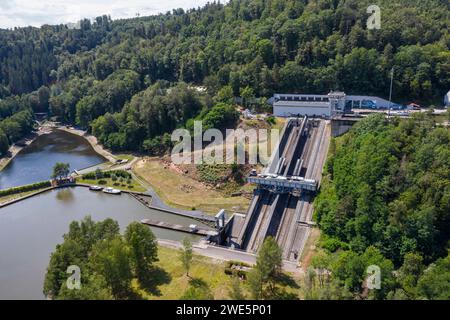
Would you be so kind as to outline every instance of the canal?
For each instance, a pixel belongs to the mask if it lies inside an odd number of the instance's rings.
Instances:
[[[82,187],[71,187],[47,192],[9,206],[0,209],[0,299],[44,299],[42,291],[46,268],[49,262],[51,252],[55,251],[55,246],[63,241],[62,235],[67,232],[71,221],[83,219],[86,215],[90,215],[95,221],[111,218],[118,221],[122,231],[131,222],[147,219],[164,221],[188,226],[193,223],[201,227],[207,227],[192,219],[149,209],[127,194],[117,195],[108,195],[100,192],[94,192]],[[157,228],[152,228],[155,235],[160,239],[181,240],[187,236],[194,241],[199,239],[198,236]]]
[[[95,152],[91,145],[82,137],[59,130],[54,130],[53,132],[39,136],[32,144],[24,148],[9,164],[4,170],[0,171],[0,189],[4,189],[42,181],[50,179],[53,167],[56,162],[70,163],[71,170],[86,168],[106,161],[102,156]]]

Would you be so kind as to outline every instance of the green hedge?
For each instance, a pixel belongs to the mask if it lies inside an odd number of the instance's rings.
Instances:
[[[52,182],[48,181],[43,181],[45,182],[41,182],[27,185],[18,187],[11,188],[3,190],[0,190],[0,197],[5,196],[11,195],[19,193],[26,192],[43,188],[50,187]]]
[[[246,271],[233,269],[233,266],[248,267],[248,268],[252,267],[248,264],[243,262],[237,261],[228,261],[227,263],[226,261],[224,272],[228,275],[236,275],[245,279],[247,275],[247,273]]]
[[[121,177],[125,179],[131,179],[132,175],[128,172],[124,170],[116,170],[114,171],[97,172],[93,172],[87,173],[83,175],[82,176],[83,179],[92,180],[107,178],[110,178],[113,173],[116,177],[120,178]]]

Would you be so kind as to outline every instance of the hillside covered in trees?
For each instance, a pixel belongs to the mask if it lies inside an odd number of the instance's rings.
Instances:
[[[449,299],[449,279],[450,201],[450,129],[436,126],[432,116],[425,114],[417,114],[408,120],[388,119],[381,115],[372,116],[355,125],[349,133],[333,141],[324,174],[324,181],[315,204],[315,213],[318,224],[323,233],[321,243],[327,252],[337,252],[317,259],[316,267],[331,269],[339,284],[354,292],[362,292],[361,283],[367,266],[374,263],[382,268],[383,290],[378,293],[378,298],[406,298]],[[394,278],[392,270],[397,270]]]
[[[443,96],[450,86],[450,68],[449,3],[444,0],[380,0],[382,23],[380,30],[366,30],[368,1],[345,0],[232,0],[226,5],[213,2],[201,8],[185,11],[181,9],[155,16],[113,21],[107,16],[99,17],[93,21],[83,20],[79,29],[70,29],[63,25],[0,31],[0,152],[4,154],[6,146],[28,132],[28,123],[7,118],[19,111],[46,112],[64,122],[78,125],[95,132],[107,146],[118,150],[126,148],[150,152],[156,142],[166,141],[162,135],[212,107],[219,102],[231,103],[234,97],[270,97],[275,91],[325,93],[331,90],[343,90],[348,93],[386,96],[389,90],[389,71],[395,65],[394,99],[440,105]],[[195,90],[195,86],[205,87],[206,91]]]

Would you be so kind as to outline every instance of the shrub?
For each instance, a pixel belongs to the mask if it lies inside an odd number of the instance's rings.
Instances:
[[[104,175],[102,171],[98,168],[97,168],[94,174],[97,180],[98,179],[102,179]]]
[[[88,180],[93,180],[97,179],[96,173],[94,172],[89,172],[91,173],[87,173],[83,175],[82,174],[82,178]]]
[[[266,121],[270,124],[275,125],[276,123],[276,119],[274,118],[276,117],[270,116],[266,118]]]
[[[111,179],[115,176],[117,180],[117,177],[125,179],[131,180],[132,177],[130,173],[124,170],[115,170],[113,171],[106,171],[99,174],[98,171],[94,172],[87,173],[83,175],[82,176],[83,179],[94,180],[100,178],[111,178]]]
[[[339,249],[348,250],[349,248],[348,244],[339,240],[338,239],[329,237],[324,235],[320,241],[320,246],[327,250],[331,252],[335,252]]]
[[[106,185],[107,183],[107,181],[102,179],[102,181],[101,179],[98,183],[101,185]]]
[[[236,275],[245,279],[247,276],[247,271],[235,269],[233,267],[237,266],[240,267],[244,267],[248,268],[252,267],[248,264],[243,262],[237,261],[228,261],[227,263],[226,261],[224,272],[228,275]]]
[[[40,182],[23,186],[11,188],[3,190],[0,190],[0,197],[19,193],[26,192],[43,188],[52,186],[50,181],[43,181],[45,182]]]

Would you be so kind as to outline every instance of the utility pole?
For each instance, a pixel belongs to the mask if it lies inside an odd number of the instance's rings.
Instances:
[[[391,105],[392,95],[393,81],[394,71],[394,67],[392,67],[391,72],[391,79],[390,86],[389,101],[388,118],[390,118]]]

